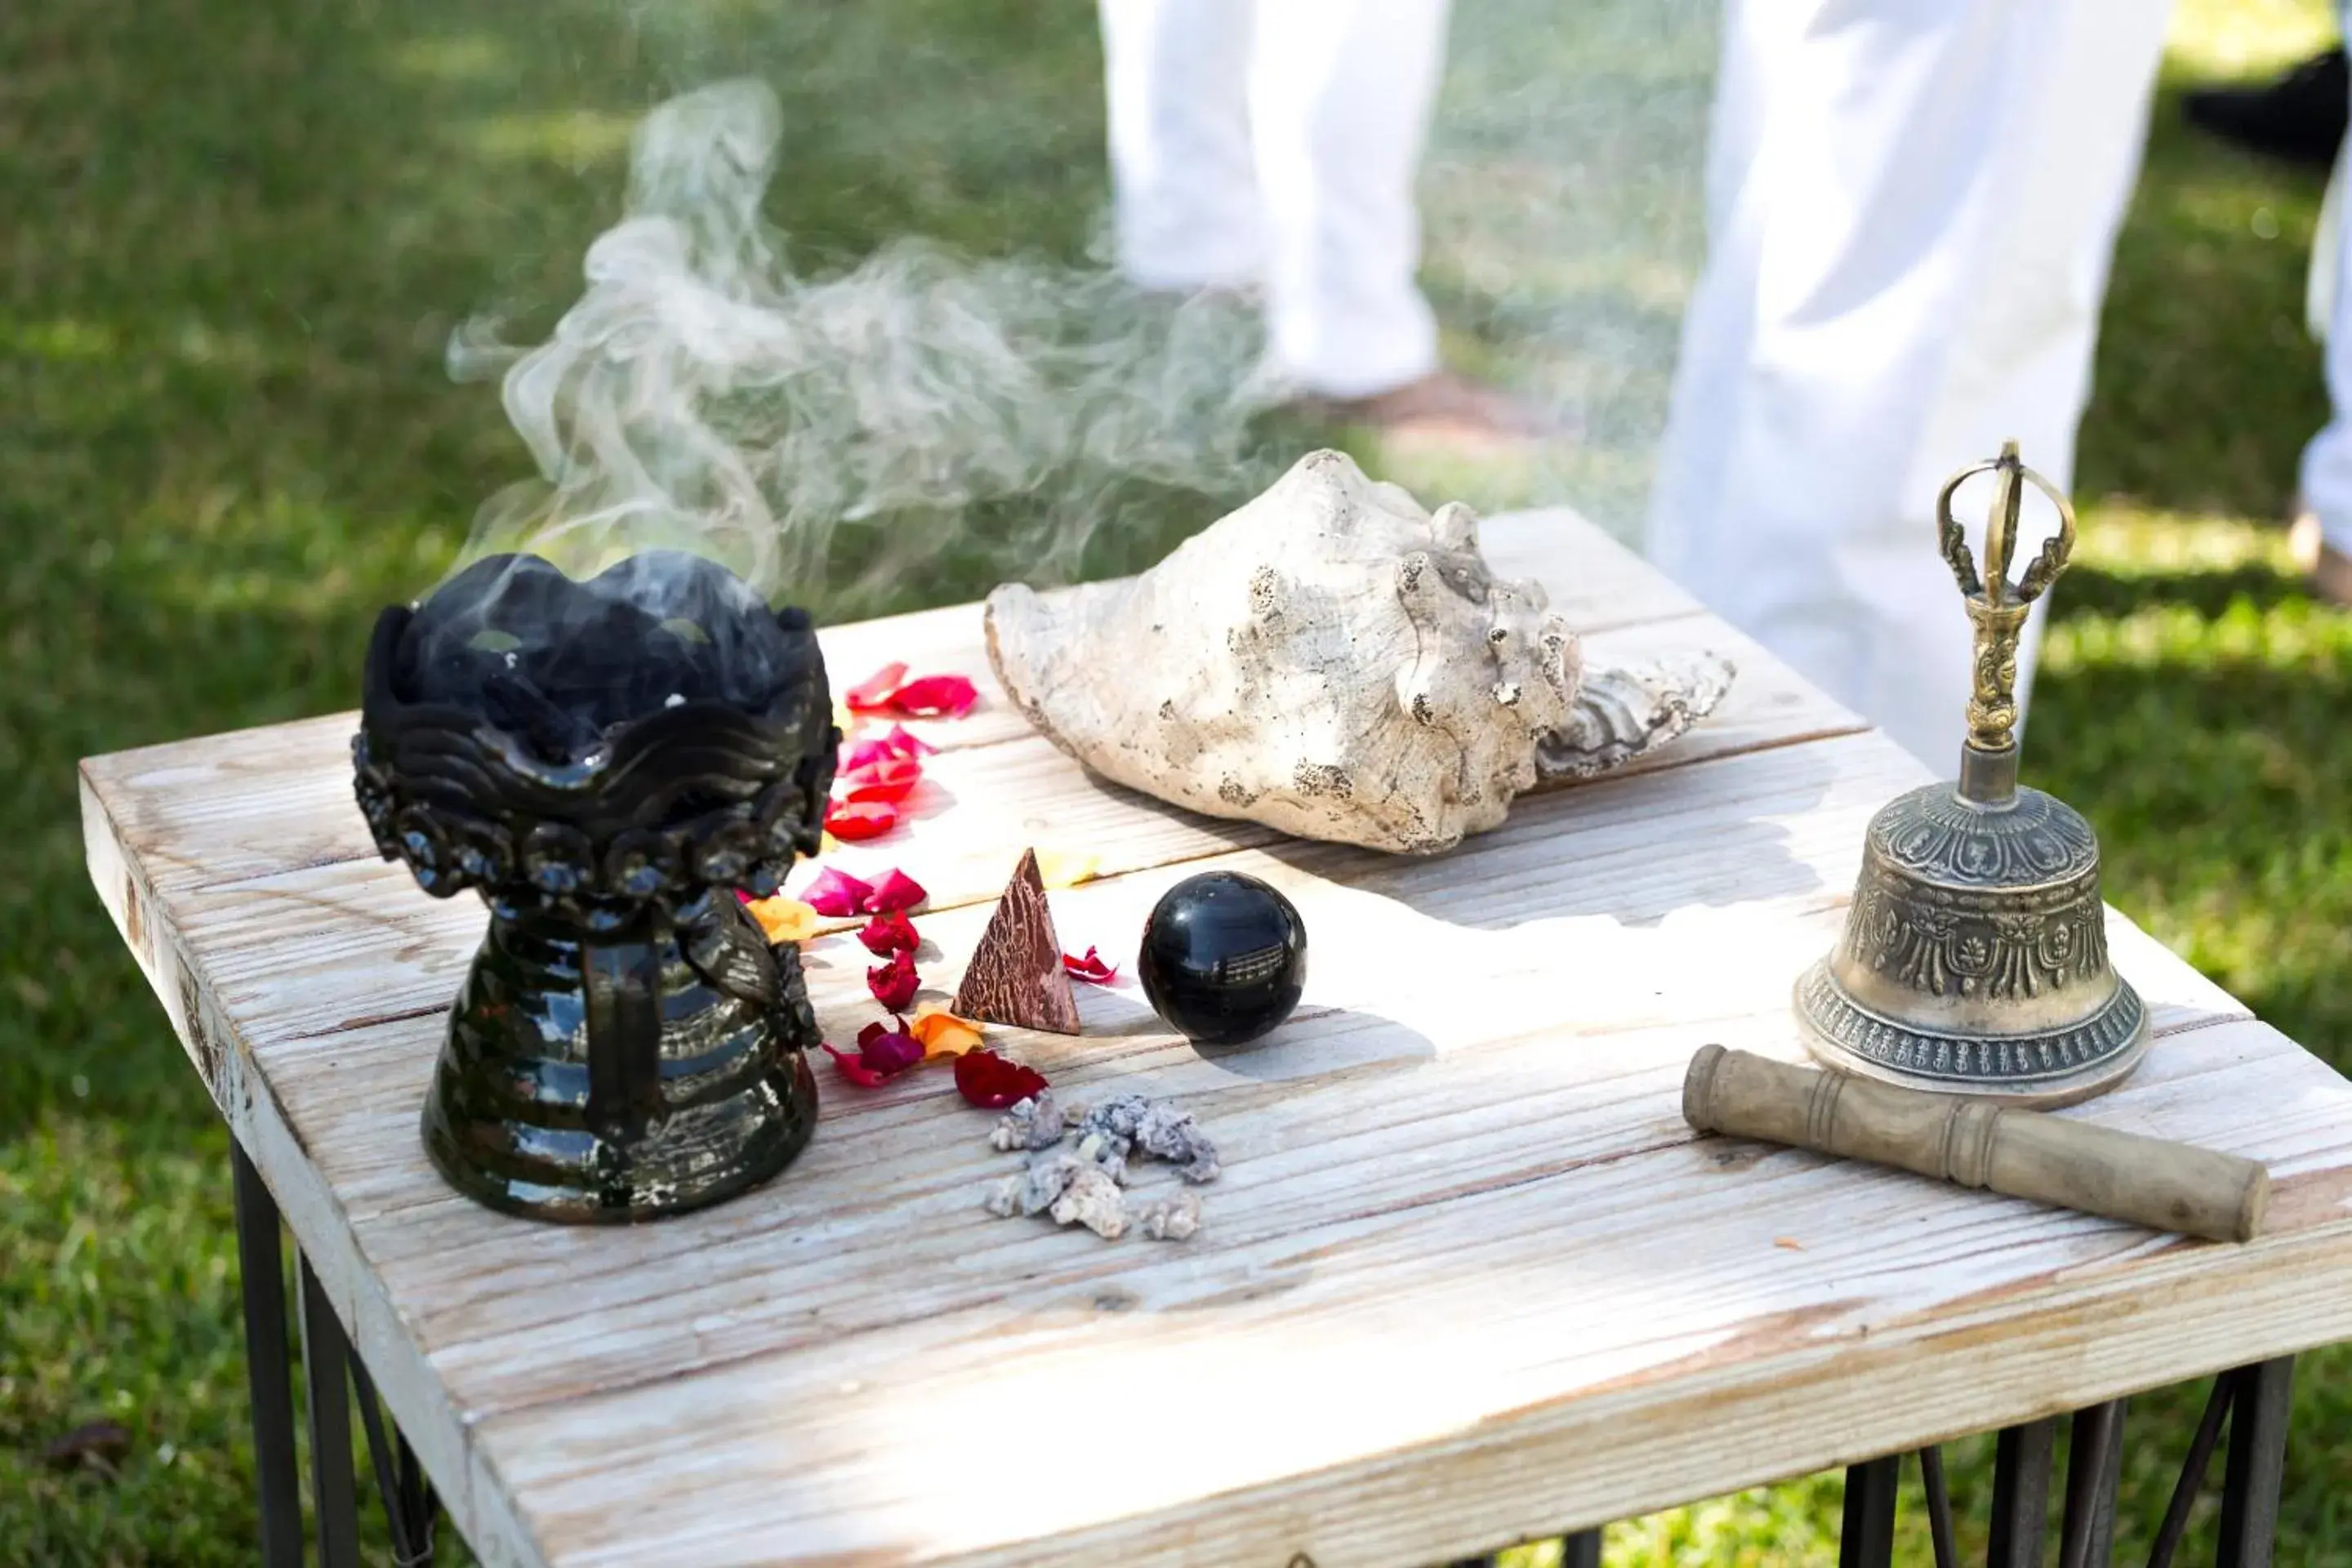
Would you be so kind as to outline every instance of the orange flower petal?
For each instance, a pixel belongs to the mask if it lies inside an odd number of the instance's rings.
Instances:
[[[758,921],[770,945],[801,942],[814,934],[820,921],[819,913],[808,904],[780,895],[751,902],[744,907]]]
[[[926,1058],[954,1057],[979,1047],[984,1042],[981,1025],[976,1021],[961,1017],[935,1004],[920,1010],[908,1026],[908,1033],[925,1047]]]
[[[1099,857],[1088,853],[1041,848],[1035,851],[1042,885],[1050,889],[1071,887],[1091,879],[1099,873]]]

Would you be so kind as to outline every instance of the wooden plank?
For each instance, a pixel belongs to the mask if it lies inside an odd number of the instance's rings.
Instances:
[[[95,757],[84,765],[90,786],[142,854],[157,888],[168,890],[373,857],[352,800],[347,752],[357,715],[349,712]],[[1696,602],[1597,528],[1562,509],[1497,516],[1486,524],[1486,545],[1499,569],[1540,577],[1555,586],[1556,607],[1580,629],[1635,628],[1698,613]],[[825,629],[820,635],[835,688],[845,688],[895,659],[925,673],[962,673],[975,680],[984,696],[981,706],[963,721],[911,721],[908,728],[946,752],[1028,738],[1029,729],[997,693],[981,636],[978,605],[962,605]],[[1853,728],[1853,720],[1725,629],[1752,679],[1717,723],[1717,734],[1737,735],[1736,724],[1782,721],[1782,732],[1813,721]],[[1661,646],[1661,637],[1594,644],[1600,652],[1622,646],[1625,658]]]
[[[205,922],[188,984],[231,1118],[282,1154],[265,1168],[325,1230],[339,1307],[412,1376],[384,1380],[404,1421],[440,1422],[435,1474],[511,1478],[567,1447],[539,1419],[572,1431],[612,1401],[660,1431],[674,1416],[628,1404],[665,1386],[706,1396],[740,1419],[832,1403],[820,1394],[740,1411],[704,1381],[853,1361],[845,1335],[927,1389],[968,1376],[952,1346],[1008,1335],[1058,1357],[1132,1298],[1217,1320],[1268,1293],[1287,1298],[1300,1259],[1335,1256],[1461,1204],[1526,1191],[1546,1205],[1509,1238],[1549,1258],[1558,1216],[1545,1184],[1666,1156],[1691,1142],[1671,1114],[1678,1064],[1703,1037],[1786,1051],[1785,980],[1835,929],[1862,819],[1917,768],[1872,736],[1771,751],[1534,801],[1503,831],[1441,861],[1397,861],[1321,845],[1227,857],[1288,885],[1322,933],[1307,1019],[1269,1048],[1211,1062],[1148,1026],[1131,993],[1087,993],[1089,1042],[1018,1041],[1066,1084],[1150,1082],[1202,1106],[1238,1173],[1212,1194],[1213,1236],[1164,1256],[982,1218],[972,1196],[996,1162],[935,1073],[857,1100],[835,1086],[811,1154],[768,1192],[697,1218],[622,1234],[565,1232],[499,1219],[446,1194],[417,1154],[413,1118],[438,1033],[432,1016],[278,1033],[301,992],[378,1000],[420,950],[440,955],[416,975],[428,1007],[446,998],[480,917],[425,900],[386,867],[385,884],[352,897],[352,868],[290,873],[320,879],[306,897],[191,906]],[[619,1517],[666,1513],[623,1502],[574,1518],[592,1488],[571,1469],[511,1494],[474,1484],[460,1521],[519,1550],[526,1517],[553,1553],[725,1562],[789,1521],[814,1542],[890,1531],[889,1555],[958,1551],[865,1498],[854,1466],[847,1512],[810,1526],[772,1497],[722,1538],[609,1535]],[[2214,1131],[2209,1092],[2184,1092],[2221,1049],[2240,1078],[2272,1056],[2289,1073],[2309,1060],[2264,1031],[2249,1047],[2209,1027],[2218,994],[2125,928],[2116,948],[2187,1047],[2094,1112],[2157,1131]],[[1166,876],[1139,873],[1055,895],[1067,933],[1129,928]],[[855,1026],[862,955],[834,938],[814,973],[828,1027]],[[1942,1193],[1962,1241],[1976,1237],[2008,1267],[2048,1262],[1987,1221],[1984,1200]],[[730,1437],[769,1452],[833,1451],[841,1430],[793,1421]],[[1454,999],[1395,997],[1398,952],[1465,982]],[[985,912],[977,908],[926,919],[945,976]],[[1082,1554],[1112,1536],[1146,1557],[1130,1524],[1076,1519],[1054,1548]],[[1358,1555],[1383,1561],[1433,1521],[1403,1515],[1381,1526]],[[900,1342],[918,1318],[954,1329],[937,1368]],[[183,949],[167,919],[122,913],[144,951]],[[1718,955],[1699,1009],[1676,993],[1691,952]],[[305,978],[303,940],[350,954],[352,973]],[[2070,1269],[2116,1248],[2113,1234],[2090,1246],[2057,1219]],[[2296,1082],[2287,1096],[2333,1130],[2343,1105]],[[1182,1541],[1199,1542],[1216,1513],[1186,1492]],[[1601,1176],[1581,1175],[1574,1205],[1617,1212]],[[1286,1486],[1307,1486],[1317,1448],[1303,1438]],[[2301,1136],[2265,1113],[2260,1137]],[[960,1526],[969,1545],[1004,1522]],[[2282,1104],[2269,1089],[2232,1103]]]

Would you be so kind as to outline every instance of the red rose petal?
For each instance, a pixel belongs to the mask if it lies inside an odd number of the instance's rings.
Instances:
[[[878,957],[887,957],[894,953],[911,953],[917,949],[919,940],[914,927],[902,911],[893,910],[875,917],[856,932],[859,942]]]
[[[853,803],[874,801],[895,802],[904,799],[919,783],[923,772],[920,763],[912,758],[890,756],[843,773],[836,783],[844,799]]]
[[[1066,952],[1063,956],[1063,964],[1066,974],[1072,978],[1097,984],[1109,984],[1116,979],[1117,966],[1106,963],[1100,957],[1096,947],[1090,945],[1084,958],[1075,958]]]
[[[925,1059],[926,1049],[908,1030],[903,1019],[894,1017],[889,1026],[877,1020],[862,1028],[858,1037],[860,1059],[866,1068],[884,1078],[893,1077]]]
[[[893,749],[896,754],[912,759],[937,753],[938,748],[928,743],[907,730],[903,724],[894,724],[891,730],[883,736],[880,742]]]
[[[899,951],[884,965],[867,969],[866,977],[870,991],[880,1005],[895,1013],[902,1011],[910,1004],[920,983],[909,952]]]
[[[844,1053],[827,1043],[821,1042],[822,1048],[833,1058],[836,1069],[845,1078],[863,1088],[878,1088],[889,1075],[877,1071],[866,1064],[861,1056]]]
[[[898,869],[893,868],[885,873],[871,889],[863,907],[866,912],[881,914],[911,910],[928,899],[927,889]]]
[[[844,701],[854,711],[879,710],[888,707],[892,697],[905,681],[908,666],[902,662],[893,662],[887,665],[866,680],[851,688],[844,693]]]
[[[885,706],[907,716],[924,718],[961,718],[971,710],[979,699],[974,682],[962,676],[950,674],[925,677],[905,683],[891,693]]]
[[[873,801],[837,801],[829,804],[824,821],[824,828],[843,842],[860,842],[878,837],[891,831],[898,824],[898,815],[895,806],[886,802]]]
[[[959,1092],[971,1104],[982,1109],[1002,1110],[1023,1099],[1034,1097],[1049,1086],[1045,1078],[1033,1068],[1010,1061],[985,1048],[975,1048],[955,1058],[954,1077]]]
[[[865,912],[876,890],[872,885],[831,867],[825,867],[800,900],[822,915],[831,918],[843,918]]]

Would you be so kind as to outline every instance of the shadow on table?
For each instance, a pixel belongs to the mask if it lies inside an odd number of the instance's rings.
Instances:
[[[1630,928],[1654,927],[1675,910],[1698,906],[1724,908],[1804,895],[1826,885],[1817,865],[1792,850],[1790,824],[1823,805],[1834,782],[1837,763],[1819,746],[1801,746],[1650,771],[1521,797],[1502,826],[1428,858],[1390,856],[1347,847],[1282,838],[1263,847],[1265,853],[1297,870],[1403,905],[1423,918],[1479,931],[1505,932],[1534,921],[1599,916]]]
[[[1432,1061],[1439,1055],[1434,1042],[1423,1033],[1382,1015],[1354,1008],[1303,1006],[1285,1024],[1262,1039],[1237,1046],[1222,1047],[1193,1044],[1192,1050],[1203,1063],[1235,1076],[1263,1082],[1286,1082],[1387,1068],[1410,1069]]]

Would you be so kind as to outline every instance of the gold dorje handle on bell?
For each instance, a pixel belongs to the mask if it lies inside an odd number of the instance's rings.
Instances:
[[[2076,538],[2075,521],[2066,497],[2045,478],[2021,463],[2016,441],[2009,440],[1998,458],[1964,468],[1947,480],[1937,498],[1937,514],[1941,549],[1962,592],[1975,634],[1972,688],[1958,793],[1979,805],[2000,808],[2016,798],[2018,766],[2016,683],[2019,646],[2030,608],[2066,567]],[[2015,583],[2009,580],[2024,490],[2028,485],[2040,490],[2056,509],[2059,526]],[[1983,472],[1995,475],[1995,491],[1988,521],[1981,574],[1950,505],[1964,482]]]

